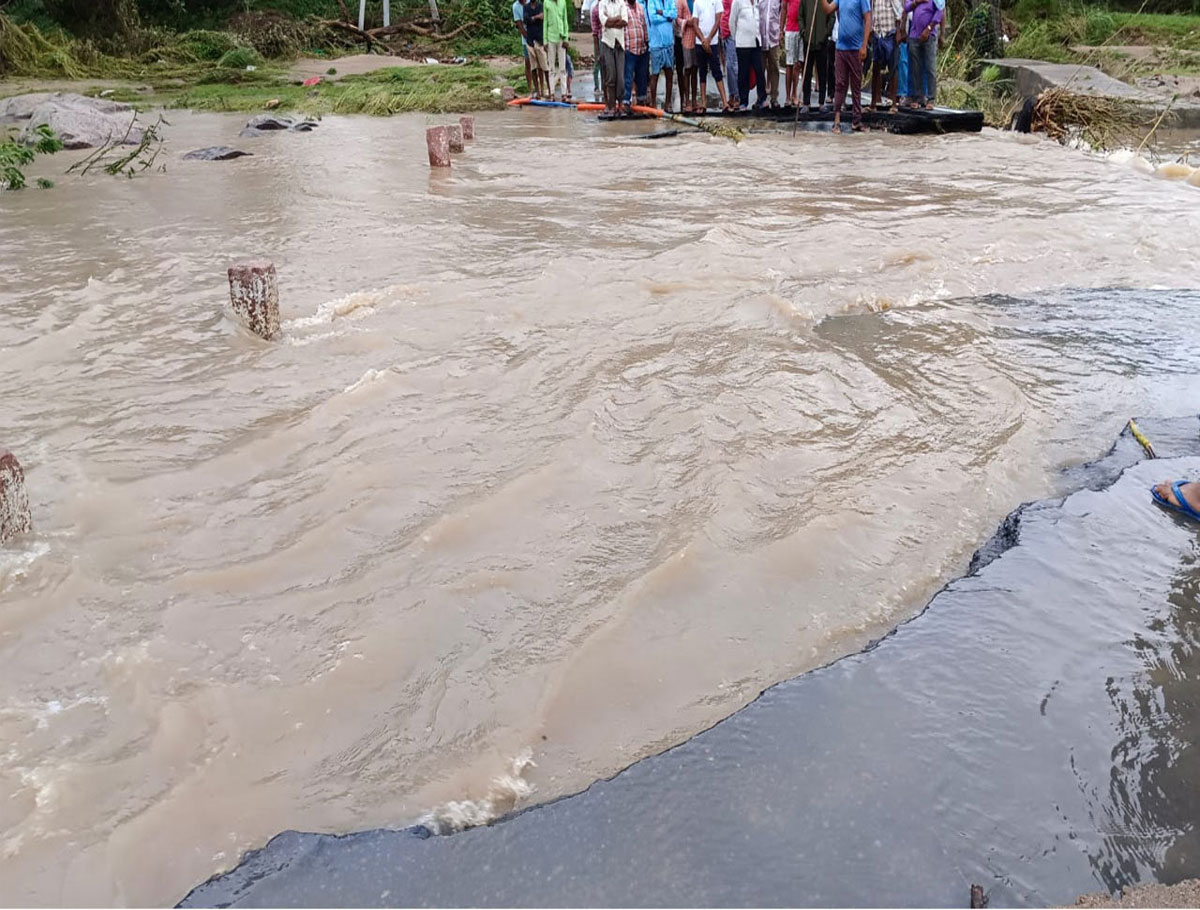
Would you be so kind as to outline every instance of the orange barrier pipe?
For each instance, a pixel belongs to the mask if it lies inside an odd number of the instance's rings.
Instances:
[[[605,111],[605,105],[601,103],[593,103],[581,102],[576,105],[576,109],[580,111]]]
[[[506,103],[509,106],[518,106],[528,104],[532,100],[530,95],[523,98],[515,98]]]

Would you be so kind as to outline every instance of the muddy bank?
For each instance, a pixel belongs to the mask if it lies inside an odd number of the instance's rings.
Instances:
[[[1033,503],[1012,514],[969,574],[935,596],[924,613],[864,652],[770,689],[750,706],[693,739],[566,799],[451,837],[430,837],[420,828],[336,837],[283,833],[232,873],[195,889],[185,906],[698,905],[963,906],[970,882],[982,882],[994,906],[1069,904],[1081,893],[1157,880],[1171,882],[1200,873],[1200,839],[1194,826],[1200,799],[1192,784],[1200,761],[1196,709],[1200,696],[1200,543],[1196,528],[1150,507],[1147,486],[1165,477],[1194,476],[1200,468],[1198,422],[1190,419],[1141,421],[1161,457],[1150,463],[1126,433],[1100,462],[1073,470],[1070,481],[1081,489],[1065,499]]]

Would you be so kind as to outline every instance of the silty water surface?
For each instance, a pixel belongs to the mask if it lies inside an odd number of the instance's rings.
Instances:
[[[565,111],[480,115],[477,140],[446,176],[423,165],[423,118],[328,118],[313,135],[273,135],[247,146],[255,157],[224,163],[178,161],[191,147],[237,143],[238,117],[175,115],[168,172],[130,181],[94,178],[0,198],[2,441],[26,464],[38,534],[4,559],[0,589],[0,866],[6,903],[164,903],[282,828],[333,831],[409,822],[434,809],[445,826],[490,817],[532,786],[536,800],[574,791],[725,717],[770,684],[854,650],[918,610],[1016,503],[1055,491],[1061,466],[1102,452],[1129,413],[1182,414],[1200,387],[1191,350],[1169,340],[1197,335],[1192,298],[1098,292],[1080,300],[1059,288],[1194,287],[1196,274],[1183,242],[1197,227],[1196,191],[1056,147],[992,135],[935,138],[758,136],[739,146],[701,136],[643,143]],[[230,261],[268,255],[280,271],[286,342],[265,346],[235,329],[221,312]],[[1035,303],[1000,307],[995,291]]]

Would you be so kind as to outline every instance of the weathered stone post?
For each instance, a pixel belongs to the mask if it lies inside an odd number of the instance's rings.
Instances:
[[[446,127],[448,136],[449,151],[459,153],[465,151],[463,130],[460,124],[453,124]]]
[[[451,166],[448,128],[444,126],[438,126],[427,129],[427,145],[430,166],[436,168]]]
[[[32,521],[28,497],[25,486],[23,469],[11,452],[0,447],[0,545],[4,545],[17,536],[32,531]]]
[[[273,263],[263,260],[236,264],[228,269],[232,310],[249,330],[266,340],[273,340],[281,334],[276,271]]]
[[[460,116],[460,124],[464,140],[474,140],[474,117],[470,116]]]
[[[502,101],[506,103],[515,99],[515,90],[510,86],[503,86],[501,95]]]

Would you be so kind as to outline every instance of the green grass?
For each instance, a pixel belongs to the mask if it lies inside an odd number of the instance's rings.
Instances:
[[[389,68],[308,88],[276,80],[237,85],[221,84],[191,86],[160,101],[171,107],[200,110],[249,112],[265,110],[269,101],[278,100],[277,110],[299,112],[307,115],[363,113],[378,116],[407,112],[439,113],[501,108],[504,104],[492,90],[506,83],[506,75],[484,65],[438,66],[430,65]]]
[[[1159,44],[1183,49],[1200,50],[1200,15],[1187,15],[1112,13],[1111,17],[1116,27],[1124,29],[1123,36],[1113,43],[1142,44]],[[1128,35],[1135,40],[1125,40],[1124,35]]]

